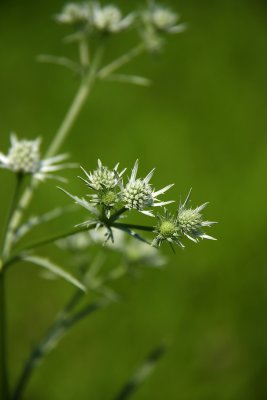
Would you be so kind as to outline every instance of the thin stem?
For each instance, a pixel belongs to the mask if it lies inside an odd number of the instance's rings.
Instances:
[[[96,224],[92,224],[91,226],[87,227],[83,227],[79,229],[74,230],[60,234],[42,240],[31,244],[27,246],[20,250],[18,254],[16,254],[5,262],[5,267],[8,267],[25,256],[25,252],[28,252],[40,247],[47,245],[61,239],[72,236],[76,234],[94,229],[96,226]]]
[[[97,74],[97,70],[99,65],[102,58],[103,51],[103,47],[100,46],[95,56],[88,74],[83,80],[79,89],[70,107],[51,144],[46,154],[46,157],[50,157],[56,154],[58,150],[62,144],[65,140],[72,127],[86,100],[91,90],[95,80]],[[83,56],[85,59],[85,51]]]
[[[154,370],[158,362],[165,353],[166,351],[166,345],[161,345],[152,350],[152,351],[147,357],[144,361],[142,365],[139,367],[135,373],[123,387],[119,393],[113,400],[124,400],[128,399],[136,392],[146,379],[148,379]]]
[[[6,304],[5,281],[5,268],[4,264],[5,254],[5,241],[9,234],[9,222],[12,217],[14,210],[16,206],[22,180],[22,175],[17,175],[16,185],[11,204],[8,218],[7,223],[6,232],[4,232],[4,237],[3,248],[1,252],[0,267],[0,375],[2,384],[0,391],[2,400],[8,400],[9,398],[8,370],[7,363],[7,345],[6,322]]]
[[[50,351],[55,345],[66,333],[68,329],[85,317],[97,310],[103,308],[107,303],[107,301],[93,303],[87,306],[83,309],[75,314],[69,317],[63,314],[60,315],[48,330],[38,345],[34,348],[29,357],[24,367],[13,395],[11,400],[20,400],[25,389],[33,371],[37,367],[40,362]]]
[[[121,229],[125,228],[132,229],[145,231],[152,232],[154,231],[155,227],[149,226],[138,225],[134,224],[114,223],[113,222],[112,227],[120,229],[123,228]]]
[[[52,157],[58,150],[66,138],[79,114],[91,90],[94,83],[98,68],[102,55],[103,49],[100,48],[95,57],[88,74],[83,80],[73,101],[54,138],[46,154],[46,157]],[[9,232],[5,241],[4,250],[5,257],[9,256],[13,242],[13,237],[16,230],[19,225],[25,210],[29,204],[33,196],[34,192],[40,182],[33,177],[30,185],[26,188],[16,209],[10,221],[8,230]]]
[[[64,141],[66,137],[73,125],[75,121],[91,90],[91,85],[88,85],[83,82],[80,87],[69,109],[67,114],[59,128],[46,154],[46,157],[50,157],[56,154],[58,150]]]
[[[145,51],[145,44],[141,43],[125,54],[101,69],[100,70],[97,75],[98,78],[103,79],[107,78],[112,73],[131,61],[131,60],[135,58],[141,54]]]
[[[79,50],[80,58],[80,62],[83,67],[88,67],[90,63],[90,59],[89,48],[88,43],[86,37],[82,37],[79,43]]]
[[[112,223],[118,219],[124,212],[128,211],[129,210],[125,207],[123,207],[120,209],[111,216],[109,221]]]
[[[9,388],[8,381],[7,360],[7,352],[6,323],[6,319],[5,288],[5,273],[3,269],[0,273],[0,375],[1,383],[0,394],[2,400],[9,400]]]
[[[6,259],[9,255],[11,248],[13,244],[13,239],[17,226],[18,226],[24,211],[30,201],[33,192],[36,186],[38,181],[36,179],[32,179],[31,182],[30,186],[27,187],[24,192],[17,206],[13,211],[12,215],[10,217],[6,235],[4,242],[3,249],[3,258]]]

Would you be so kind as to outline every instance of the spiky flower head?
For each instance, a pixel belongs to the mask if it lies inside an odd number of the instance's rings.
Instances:
[[[87,172],[82,168],[83,171],[86,175],[87,179],[80,178],[87,184],[89,188],[96,190],[107,189],[111,189],[118,185],[119,182],[125,170],[119,173],[118,168],[119,164],[116,164],[114,168],[111,170],[106,166],[103,165],[100,159],[98,161],[98,168],[92,172]]]
[[[98,168],[92,172],[88,173],[82,167],[82,169],[86,176],[86,179],[80,177],[86,184],[89,188],[94,190],[97,193],[88,195],[91,199],[91,203],[96,204],[103,205],[108,217],[110,216],[110,211],[120,200],[121,182],[123,173],[125,172],[125,168],[122,172],[118,172],[119,163],[111,170],[106,166],[102,164],[101,160],[98,160]]]
[[[58,22],[62,24],[71,25],[76,25],[85,23],[89,22],[91,14],[89,3],[67,3],[63,8],[62,12],[60,13],[55,17]]]
[[[186,236],[191,240],[198,243],[199,238],[205,239],[216,240],[212,237],[208,235],[203,231],[203,227],[209,227],[217,222],[209,221],[203,221],[203,218],[201,212],[207,205],[209,203],[205,203],[200,206],[196,207],[195,209],[191,208],[186,208],[190,198],[191,192],[190,191],[184,203],[180,203],[177,214],[177,223],[182,233]]]
[[[177,223],[177,220],[175,216],[170,213],[167,209],[164,209],[164,214],[162,215],[157,215],[158,222],[154,232],[158,234],[154,240],[153,239],[152,245],[158,247],[165,241],[169,242],[171,245],[174,243],[183,248],[184,246],[180,240],[182,236],[181,232]]]
[[[19,174],[32,174],[36,178],[42,180],[46,178],[51,178],[53,177],[62,181],[61,177],[50,175],[50,173],[61,169],[73,167],[73,164],[56,164],[67,158],[65,154],[43,160],[41,160],[40,149],[41,139],[39,138],[33,140],[17,139],[16,134],[12,134],[10,139],[11,145],[7,155],[0,153],[0,167],[7,169]]]
[[[101,32],[112,33],[116,33],[128,28],[132,24],[134,20],[134,14],[130,14],[124,18],[121,11],[117,6],[111,4],[103,6],[98,2],[96,1],[92,3],[92,24],[94,29]]]
[[[198,242],[199,238],[206,239],[217,240],[203,232],[203,227],[209,227],[216,222],[204,221],[203,220],[201,212],[207,204],[206,203],[194,209],[187,207],[190,197],[191,189],[184,203],[180,203],[176,215],[173,215],[165,209],[163,215],[157,215],[158,223],[156,227],[155,232],[157,235],[152,244],[158,247],[165,241],[169,242],[170,244],[174,243],[183,248],[184,246],[181,240],[184,235],[194,242]]]
[[[125,187],[122,191],[122,200],[126,208],[131,209],[135,209],[147,215],[154,216],[151,212],[144,209],[151,207],[163,206],[167,204],[174,202],[172,201],[162,202],[157,198],[159,195],[164,193],[173,186],[173,184],[169,185],[158,191],[154,191],[150,183],[149,183],[154,173],[154,169],[143,179],[137,178],[138,166],[138,159],[133,168],[131,176],[128,182]]]

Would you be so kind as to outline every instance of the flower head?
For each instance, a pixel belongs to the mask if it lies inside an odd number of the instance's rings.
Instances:
[[[164,43],[163,34],[174,34],[182,32],[186,29],[186,24],[178,24],[179,16],[178,14],[165,7],[158,5],[154,1],[150,1],[148,8],[142,11],[140,15],[141,24],[141,35],[148,50],[154,52],[160,51]]]
[[[190,198],[191,191],[190,191],[184,203],[180,203],[177,213],[177,223],[182,233],[194,242],[198,242],[199,238],[206,239],[215,240],[214,238],[208,235],[203,231],[203,227],[209,227],[217,222],[209,221],[203,221],[203,218],[201,212],[207,205],[209,203],[205,203],[199,206],[194,209],[190,208],[186,208]]]
[[[62,11],[60,14],[56,15],[56,19],[59,23],[69,25],[75,25],[89,22],[91,14],[91,12],[90,7],[88,3],[69,3],[64,6]]]
[[[152,244],[158,247],[165,241],[169,242],[170,244],[174,243],[178,245],[183,248],[184,246],[180,239],[185,236],[195,242],[198,242],[199,238],[206,239],[215,240],[214,238],[208,235],[203,231],[203,227],[209,227],[216,222],[204,221],[200,212],[203,210],[207,203],[204,204],[194,209],[190,208],[186,208],[190,198],[191,191],[190,191],[184,203],[180,204],[178,209],[176,215],[172,215],[165,208],[164,215],[157,215],[158,223],[156,227],[155,231],[157,235]]]
[[[18,140],[15,134],[12,134],[10,139],[11,145],[7,155],[0,153],[0,167],[7,169],[19,174],[29,174],[34,175],[35,178],[42,180],[46,178],[55,178],[61,180],[63,179],[49,173],[66,168],[73,167],[73,164],[57,164],[66,159],[67,155],[63,154],[47,159],[41,160],[40,149],[41,139],[39,138],[32,140]]]
[[[145,25],[152,27],[157,31],[165,33],[173,34],[182,32],[185,28],[185,24],[177,24],[179,19],[180,18],[178,14],[165,7],[155,4],[153,1],[149,6],[147,10],[143,11],[142,16],[143,21]]]
[[[138,169],[138,160],[137,160],[132,171],[129,181],[123,189],[121,194],[123,202],[126,208],[131,209],[135,209],[143,213],[148,215],[153,216],[152,212],[144,210],[149,207],[153,207],[162,206],[174,202],[172,201],[162,202],[157,198],[159,195],[164,193],[171,188],[173,184],[169,185],[158,191],[154,191],[150,183],[149,184],[154,172],[154,168],[144,179],[136,178]]]
[[[130,14],[124,18],[120,10],[117,6],[111,4],[109,5],[102,6],[96,1],[92,3],[92,24],[95,30],[108,33],[116,33],[128,28],[132,24],[134,20],[134,14]]]
[[[158,221],[155,231],[157,234],[156,238],[153,240],[152,245],[158,247],[165,241],[169,242],[170,244],[174,243],[183,248],[184,246],[180,240],[182,236],[181,232],[177,223],[177,219],[170,212],[165,209],[164,210],[164,214],[162,215],[157,215]]]
[[[107,189],[112,189],[116,186],[117,186],[125,170],[121,171],[123,172],[118,173],[118,168],[119,164],[116,164],[112,171],[106,166],[103,165],[100,159],[98,161],[98,168],[92,172],[87,172],[82,168],[83,171],[86,175],[87,179],[80,178],[88,185],[90,189],[98,190]]]
[[[95,190],[96,194],[89,195],[91,198],[91,202],[97,205],[98,204],[103,205],[106,209],[110,211],[120,199],[119,193],[121,189],[121,182],[122,176],[125,170],[118,172],[119,163],[111,170],[106,166],[102,164],[101,160],[98,160],[98,168],[92,172],[88,173],[82,167],[82,169],[86,176],[86,179],[80,177],[86,184],[89,188]]]

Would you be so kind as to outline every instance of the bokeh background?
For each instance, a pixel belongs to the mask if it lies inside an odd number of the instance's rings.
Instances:
[[[220,221],[210,232],[220,240],[213,242],[206,241],[196,245],[189,243],[185,251],[178,250],[175,256],[165,249],[170,261],[165,271],[148,270],[138,280],[126,280],[116,287],[123,296],[123,301],[93,315],[75,328],[49,356],[34,375],[24,399],[111,399],[152,348],[165,339],[171,346],[153,375],[135,395],[135,399],[224,400],[262,400],[267,398],[267,331],[266,206],[267,195],[266,184],[267,150],[266,146],[267,54],[267,3],[262,0],[179,0],[169,0],[164,3],[177,9],[188,24],[188,31],[170,38],[162,55],[154,57],[146,55],[123,70],[150,77],[154,84],[149,89],[114,83],[98,83],[62,150],[71,151],[72,158],[89,170],[95,167],[98,156],[111,166],[118,161],[130,168],[138,156],[143,174],[154,166],[158,169],[153,182],[158,187],[176,181],[171,197],[179,199],[193,186],[193,204],[198,205],[206,201],[211,202],[206,211],[207,218]],[[56,25],[51,18],[64,4],[62,0],[33,1],[0,0],[0,88],[0,142],[2,151],[7,151],[11,129],[24,137],[43,136],[43,149],[49,144],[78,86],[78,80],[60,67],[36,64],[35,55],[42,53],[76,56],[76,47],[61,43],[66,30]],[[11,384],[15,381],[28,352],[68,297],[72,289],[63,282],[42,280],[36,267],[20,264],[8,274],[8,299]],[[41,187],[33,203],[33,212],[48,210],[56,205],[70,202],[56,188],[52,181]],[[115,37],[106,54],[107,61],[129,48],[138,40],[132,32]],[[13,177],[9,172],[1,172],[1,226],[12,194]],[[68,173],[70,190],[79,195],[85,194],[75,170]],[[53,232],[66,229],[75,222],[67,217],[53,227]],[[127,10],[138,3],[113,0]],[[39,235],[46,236],[52,228],[44,226]],[[53,249],[47,248],[47,254],[52,255]]]

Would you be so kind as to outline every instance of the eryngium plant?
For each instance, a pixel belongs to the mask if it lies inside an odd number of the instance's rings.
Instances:
[[[156,190],[152,181],[154,169],[144,177],[139,176],[137,160],[128,176],[125,168],[121,168],[119,164],[110,169],[99,160],[97,168],[90,172],[92,165],[86,165],[80,177],[85,185],[84,197],[77,196],[65,185],[59,188],[73,199],[76,204],[86,209],[87,217],[80,224],[66,232],[27,243],[27,234],[34,229],[73,210],[73,206],[56,208],[48,212],[25,219],[24,213],[29,207],[36,189],[50,178],[66,181],[55,173],[66,168],[75,168],[76,164],[65,162],[67,155],[58,153],[93,88],[99,80],[111,80],[144,86],[150,85],[149,79],[135,75],[122,74],[117,71],[143,53],[160,51],[167,36],[183,32],[185,24],[179,24],[179,15],[151,0],[144,6],[125,15],[116,5],[103,5],[96,1],[67,4],[55,17],[55,21],[70,31],[64,41],[77,45],[79,50],[79,61],[62,57],[47,55],[39,56],[39,61],[53,63],[67,68],[80,77],[80,85],[74,98],[46,153],[41,155],[41,138],[30,140],[11,135],[11,145],[8,151],[0,154],[0,167],[13,173],[16,178],[16,187],[3,237],[0,260],[0,363],[1,400],[20,400],[34,369],[76,323],[92,313],[121,298],[112,287],[112,282],[128,274],[136,274],[140,266],[160,268],[167,262],[157,249],[164,243],[184,247],[184,238],[197,242],[201,239],[214,239],[204,231],[212,222],[204,221],[201,213],[206,204],[192,209],[189,204],[189,197],[172,211],[165,208],[174,201],[165,198],[172,184]],[[22,261],[34,264],[43,269],[45,277],[61,278],[76,287],[75,292],[35,347],[31,350],[16,384],[11,392],[9,385],[7,362],[6,313],[5,302],[5,277],[10,267]],[[107,64],[103,62],[106,48],[111,40],[129,29],[136,30],[139,40],[136,46]],[[148,371],[164,352],[161,345],[149,357],[131,380],[131,393],[149,375],[142,372]],[[55,244],[63,253],[68,251],[69,257],[61,255],[65,267],[67,258],[71,273],[54,261],[39,254],[38,249],[47,244]],[[134,219],[137,212],[142,213],[149,223],[141,225],[128,223],[127,216],[131,214]],[[111,268],[109,254],[116,252],[118,263]],[[93,249],[101,245],[101,256]],[[24,243],[17,247],[23,237]],[[104,267],[109,261],[109,268]]]

